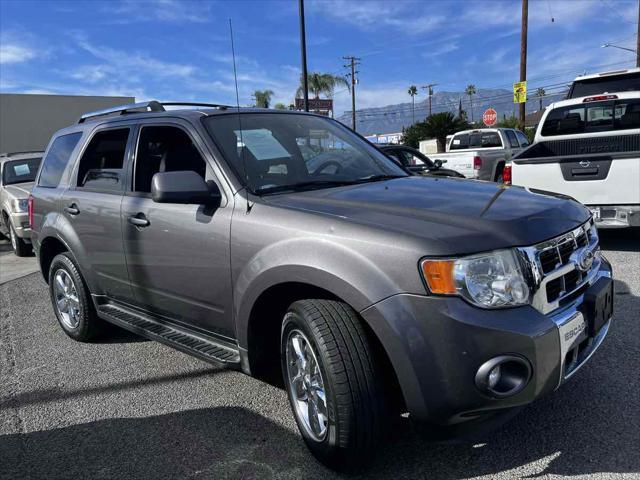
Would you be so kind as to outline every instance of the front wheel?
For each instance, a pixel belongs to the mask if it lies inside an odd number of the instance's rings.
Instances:
[[[382,377],[376,370],[376,360],[372,346],[356,312],[343,302],[324,300],[303,300],[292,303],[284,318],[281,339],[281,353],[283,374],[288,395],[297,424],[304,440],[310,450],[322,462],[333,469],[346,470],[357,468],[376,446],[389,418]]]
[[[15,255],[19,257],[23,257],[28,256],[31,252],[31,248],[22,238],[18,237],[13,226],[9,222],[9,234],[12,247]]]

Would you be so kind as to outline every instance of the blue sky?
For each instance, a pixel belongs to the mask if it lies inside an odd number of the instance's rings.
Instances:
[[[275,101],[291,102],[300,77],[300,58],[297,1],[206,1],[151,0],[145,1],[28,1],[0,0],[0,91],[5,92],[118,95],[134,95],[138,100],[149,99],[235,103],[228,25],[229,18],[233,20],[240,89],[240,104],[250,104],[253,89],[272,89]],[[358,108],[410,101],[406,91],[410,84],[438,83],[437,90],[460,91],[470,82],[481,88],[509,88],[519,73],[520,1],[408,1],[306,0],[309,70],[345,74],[343,55],[356,55],[363,59],[359,67]],[[634,48],[638,6],[637,0],[530,0],[530,11],[528,76],[530,88],[553,85],[571,80],[576,74],[634,66],[633,53],[599,46],[608,42]],[[340,87],[335,96],[337,113],[350,108],[349,92]]]

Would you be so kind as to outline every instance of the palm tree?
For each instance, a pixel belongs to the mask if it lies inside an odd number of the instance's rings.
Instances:
[[[542,107],[543,99],[543,98],[546,94],[544,88],[539,87],[536,91],[536,95],[538,96],[539,100],[539,109],[542,110],[543,106]]]
[[[473,115],[473,111],[472,96],[476,94],[477,92],[475,85],[471,84],[470,84],[465,88],[465,93],[469,96],[470,100],[471,121],[472,124],[474,122]]]
[[[332,98],[335,87],[339,85],[343,85],[349,88],[349,84],[346,78],[327,73],[312,72],[308,74],[308,88],[310,93],[313,94],[316,99],[320,98],[320,94],[325,94],[327,97]],[[300,85],[296,92],[296,97],[301,98],[304,93],[303,80],[301,77]]]
[[[254,103],[256,107],[261,108],[269,108],[270,102],[271,102],[271,98],[275,93],[271,90],[254,90],[253,96],[255,101]]]
[[[418,90],[416,85],[411,85],[408,89],[408,93],[411,97],[412,101],[412,124],[416,123],[415,122],[415,101],[414,97],[418,94]]]
[[[466,128],[467,124],[462,120],[456,117],[450,112],[442,112],[440,113],[432,114],[425,120],[424,125],[425,133],[431,138],[436,138],[438,147],[438,152],[443,152],[446,141],[446,136]]]

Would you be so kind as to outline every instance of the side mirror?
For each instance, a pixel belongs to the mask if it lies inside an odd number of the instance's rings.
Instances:
[[[219,203],[221,198],[221,193],[216,185],[212,181],[209,185],[200,175],[193,171],[175,171],[173,172],[162,172],[154,174],[151,184],[151,192],[153,201],[157,203],[196,204],[208,204]]]
[[[435,168],[440,169],[442,167],[443,161],[441,159],[437,159],[433,161]]]

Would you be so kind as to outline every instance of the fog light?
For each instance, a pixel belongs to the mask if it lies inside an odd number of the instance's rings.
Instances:
[[[498,365],[493,368],[490,371],[488,378],[488,388],[493,389],[497,384],[500,379],[501,375],[501,369],[500,365]]]
[[[479,368],[476,374],[475,381],[477,388],[487,395],[497,398],[505,398],[515,395],[523,390],[528,383],[531,377],[531,367],[528,361],[521,357],[513,355],[502,355],[493,358],[482,364]]]

